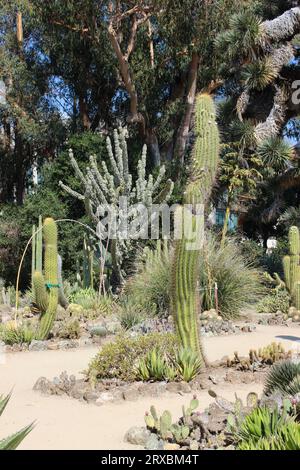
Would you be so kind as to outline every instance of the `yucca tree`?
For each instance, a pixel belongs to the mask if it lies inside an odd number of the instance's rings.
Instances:
[[[32,430],[34,426],[34,423],[32,423],[27,426],[23,428],[15,433],[7,437],[0,440],[0,450],[15,450],[24,439]],[[5,396],[1,395],[0,398],[0,416],[1,416],[5,409],[11,397],[11,393],[9,393],[9,394]]]

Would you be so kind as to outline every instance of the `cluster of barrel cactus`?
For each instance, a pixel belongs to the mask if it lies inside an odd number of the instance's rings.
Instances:
[[[188,438],[190,434],[190,423],[189,421],[192,414],[196,409],[199,405],[199,401],[194,396],[187,408],[183,407],[183,415],[177,423],[172,424],[172,417],[171,413],[166,409],[159,418],[156,410],[154,406],[151,406],[149,414],[148,411],[145,415],[145,421],[147,428],[153,432],[155,432],[164,440],[173,441],[179,443],[184,440]]]
[[[182,211],[182,218],[185,224],[180,240],[176,241],[172,274],[171,307],[178,336],[183,347],[196,351],[204,366],[205,360],[200,341],[198,319],[200,304],[198,282],[198,276],[200,256],[200,246],[203,240],[204,218],[203,206],[209,198],[216,174],[219,160],[219,134],[216,122],[216,115],[214,103],[211,97],[206,94],[200,94],[196,97],[195,108],[195,121],[194,125],[195,139],[190,176],[185,193],[184,204],[189,206],[185,206]],[[191,241],[198,242],[192,248]]]
[[[274,342],[269,345],[263,348],[257,350],[253,349],[250,350],[248,357],[243,357],[239,356],[238,351],[234,353],[234,359],[227,359],[227,366],[232,367],[234,366],[241,370],[253,370],[253,366],[271,365],[280,360],[287,359],[291,357],[292,353],[290,350],[286,352],[284,348],[281,343],[276,343]]]

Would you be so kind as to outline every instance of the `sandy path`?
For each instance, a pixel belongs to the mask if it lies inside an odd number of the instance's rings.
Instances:
[[[121,404],[109,404],[99,407],[83,404],[76,400],[64,397],[44,396],[32,390],[33,385],[39,376],[45,376],[52,378],[63,370],[77,374],[86,367],[89,360],[96,352],[96,348],[68,351],[49,351],[6,354],[5,363],[0,365],[0,392],[5,393],[14,387],[13,396],[9,405],[1,419],[1,434],[7,434],[21,427],[34,419],[37,421],[37,426],[20,447],[24,449],[124,449],[133,447],[123,442],[124,434],[129,427],[135,425],[142,425],[144,412],[154,403],[160,410],[167,408],[175,415],[180,414],[181,404],[187,403],[190,397],[171,394],[167,394],[159,398],[146,398],[133,402],[125,402]],[[259,326],[255,333],[205,339],[205,347],[208,358],[214,360],[238,350],[240,354],[245,354],[251,348],[255,348],[266,345],[272,341],[280,341],[288,348],[300,348],[300,328],[271,327]],[[220,391],[224,397],[233,398],[235,391],[243,398],[250,390],[260,392],[262,388],[257,384],[241,386],[232,390],[232,386],[214,387],[215,391]],[[211,400],[206,391],[202,391],[197,394],[202,408],[206,407]]]

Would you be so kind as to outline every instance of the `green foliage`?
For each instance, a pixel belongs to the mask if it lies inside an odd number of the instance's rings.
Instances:
[[[80,336],[80,324],[78,320],[79,319],[66,319],[61,323],[57,332],[57,336],[60,338],[65,339],[78,339]]]
[[[24,323],[16,326],[12,323],[0,324],[0,338],[5,344],[9,345],[20,344],[20,345],[25,344],[30,344],[32,340],[36,338],[36,328],[29,323]]]
[[[244,258],[239,249],[232,240],[228,240],[224,247],[221,248],[215,236],[211,235],[207,237],[204,247],[199,270],[200,278],[200,284],[202,295],[202,310],[208,310],[215,307],[215,298],[214,287],[216,282],[218,287],[218,296],[219,314],[224,318],[231,319],[237,317],[242,309],[257,302],[263,291],[261,284],[261,274],[259,270],[253,266],[253,263]]]
[[[262,90],[271,83],[273,82],[277,75],[277,71],[274,68],[272,61],[268,58],[263,58],[260,60],[258,60],[243,67],[241,74],[242,79],[247,87],[251,90],[252,89]]]
[[[87,375],[91,381],[102,379],[116,378],[127,381],[132,381],[136,380],[138,372],[138,364],[141,359],[146,356],[148,352],[156,348],[164,355],[168,355],[174,357],[177,342],[175,336],[171,334],[156,333],[152,333],[147,335],[132,338],[125,335],[118,336],[115,341],[104,345],[101,350],[90,363],[88,368]]]
[[[171,259],[173,250],[168,246],[167,242],[162,243],[158,239],[155,249],[145,248],[141,257],[136,266],[136,274],[129,279],[125,288],[128,297],[132,299],[132,302],[143,307],[144,310],[150,315],[154,314],[163,315],[168,311],[169,304],[170,286],[170,271]]]
[[[271,410],[266,407],[261,408],[255,408],[244,420],[238,432],[237,437],[239,440],[238,446],[239,450],[300,450],[300,424],[295,422],[284,413],[280,414],[277,408]]]
[[[295,361],[291,360],[286,360],[274,364],[271,368],[267,376],[265,383],[264,394],[269,395],[274,392],[278,391],[285,396],[300,394],[300,362]]]
[[[137,303],[135,298],[130,296],[128,298],[127,296],[121,300],[119,307],[120,307],[120,311],[118,315],[122,326],[125,330],[129,330],[134,326],[140,324],[147,317],[147,313],[143,307]]]
[[[77,290],[69,296],[69,301],[72,303],[80,305],[86,310],[91,309],[96,309],[97,306],[98,296],[97,292],[92,288],[89,288],[85,289],[79,289]]]
[[[258,147],[258,152],[265,166],[269,167],[276,172],[281,172],[286,170],[291,162],[293,155],[293,149],[291,145],[283,140],[283,139],[278,137],[274,137],[266,140],[260,143]]]
[[[138,371],[137,373],[138,377],[145,381],[148,380],[155,380],[159,381],[167,378],[167,363],[164,355],[162,351],[156,348],[154,348],[146,354],[144,358],[140,360],[137,367]]]
[[[7,437],[0,440],[0,450],[15,450],[29,433],[33,430],[34,426],[34,423],[31,423],[31,424],[23,428],[19,431]],[[5,409],[11,397],[11,394],[9,394],[6,396],[1,395],[0,398],[0,416],[1,416]]]
[[[188,348],[180,348],[177,352],[175,358],[174,363],[179,376],[182,381],[188,382],[194,379],[199,373],[202,367],[202,363],[198,356],[195,352]]]
[[[290,301],[290,296],[286,290],[276,290],[274,289],[267,295],[262,298],[257,304],[256,308],[259,313],[276,313],[278,310],[284,313],[288,313]]]
[[[171,413],[167,410],[164,411],[160,417],[159,417],[157,412],[154,406],[150,406],[150,413],[146,411],[144,419],[147,427],[151,432],[155,432],[162,439],[166,441],[171,441],[179,443],[187,439],[190,433],[190,429],[187,423],[187,420],[196,409],[198,407],[199,403],[195,396],[193,398],[187,408],[187,411],[183,406],[183,416],[176,422],[172,425],[172,417]]]

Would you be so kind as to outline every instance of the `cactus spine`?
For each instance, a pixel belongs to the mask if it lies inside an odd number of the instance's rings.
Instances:
[[[45,244],[45,278],[40,271],[35,271],[33,278],[33,281],[37,304],[41,311],[40,322],[38,333],[38,338],[42,339],[46,339],[48,336],[52,327],[56,315],[58,300],[58,291],[59,287],[58,280],[58,267],[57,236],[57,227],[55,221],[51,218],[46,218],[43,227],[43,232]]]
[[[293,305],[295,306],[297,310],[300,310],[300,244],[299,229],[295,226],[290,227],[288,239],[289,239],[289,247],[290,255],[284,256],[283,261],[283,266],[285,282],[286,287],[290,294]]]
[[[212,98],[206,94],[201,94],[196,97],[195,110],[195,141],[192,159],[191,173],[185,193],[185,204],[189,204],[189,208],[184,208],[181,213],[185,227],[181,239],[176,242],[172,276],[171,307],[178,336],[183,347],[192,349],[198,353],[199,357],[204,365],[204,359],[199,336],[198,316],[199,310],[198,273],[200,257],[200,248],[198,244],[191,250],[190,242],[195,239],[201,243],[201,238],[204,222],[203,206],[208,200],[217,170],[219,155],[219,135],[216,121],[215,108]]]

